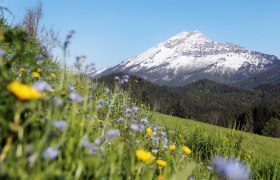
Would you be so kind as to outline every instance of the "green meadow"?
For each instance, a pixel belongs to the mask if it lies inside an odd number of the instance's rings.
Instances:
[[[114,78],[115,84],[114,88],[109,89],[106,84],[97,82],[82,71],[84,57],[79,57],[74,67],[67,67],[67,56],[61,61],[55,62],[38,44],[34,39],[29,39],[26,33],[23,29],[5,27],[3,24],[0,36],[1,49],[0,58],[0,172],[0,179],[194,179],[226,179],[276,179],[280,177],[280,156],[279,152],[280,144],[280,139],[269,138],[209,125],[189,120],[182,119],[153,112],[141,102],[132,98],[130,94],[122,89],[123,83],[133,86],[128,75]],[[68,50],[68,44],[73,35],[73,31],[67,38],[63,48],[65,55]]]

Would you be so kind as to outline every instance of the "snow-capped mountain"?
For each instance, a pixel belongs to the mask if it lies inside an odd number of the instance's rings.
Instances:
[[[200,32],[196,31],[191,32],[182,32],[138,55],[130,59],[126,60],[115,66],[110,68],[100,70],[94,73],[94,76],[97,77],[115,72],[123,72],[140,76],[157,83],[161,84],[179,86],[201,79],[209,79],[227,83],[235,83],[266,70],[276,65],[280,65],[280,61],[276,56],[264,54],[259,52],[252,51],[231,43],[223,43],[212,41]]]

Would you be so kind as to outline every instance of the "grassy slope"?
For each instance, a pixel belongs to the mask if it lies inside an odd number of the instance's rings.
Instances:
[[[207,124],[187,119],[189,120],[176,117],[165,115],[158,113],[154,113],[155,116],[158,122],[170,129],[177,129],[183,129],[181,130],[191,132],[198,129],[202,129],[206,136],[213,136],[217,135],[224,136],[233,133],[237,135],[241,135],[243,138],[242,145],[242,149],[249,150],[253,150],[256,157],[255,158],[263,160],[276,161],[280,162],[280,138],[274,138],[257,135],[225,128]]]

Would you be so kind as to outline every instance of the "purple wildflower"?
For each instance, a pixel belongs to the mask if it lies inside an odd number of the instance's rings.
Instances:
[[[117,130],[111,129],[110,131],[109,129],[105,136],[107,138],[113,138],[119,136],[120,133],[119,130]]]
[[[126,109],[126,113],[128,113],[132,112],[132,109],[128,108]]]
[[[98,105],[97,104],[96,109],[102,109],[102,105]]]
[[[82,146],[88,150],[89,155],[93,155],[95,152],[96,154],[97,148],[94,143],[89,142],[86,136],[84,136],[82,140]]]
[[[114,77],[115,81],[117,81],[117,82],[121,79],[117,76]]]
[[[61,120],[53,122],[53,126],[59,130],[59,131],[63,131],[67,126],[67,124],[64,120]]]
[[[42,59],[44,57],[40,54],[36,54],[34,57],[36,61],[38,61]]]
[[[82,96],[74,92],[72,92],[69,96],[70,99],[75,102],[80,103],[84,100]]]
[[[104,93],[107,94],[110,92],[109,88],[104,88]]]
[[[124,117],[123,119],[122,117],[118,119],[117,122],[119,123],[124,121]]]
[[[4,56],[6,52],[2,49],[0,47],[0,56]]]
[[[143,123],[148,123],[148,119],[147,118],[143,118],[143,120],[142,118],[140,122]]]
[[[54,103],[56,107],[58,107],[62,105],[63,104],[63,100],[60,98],[54,98]]]
[[[131,124],[130,128],[135,131],[141,131],[145,129],[144,125],[140,124]]]
[[[54,159],[58,156],[59,152],[58,148],[55,148],[49,147],[44,151],[43,156],[43,158],[46,159]]]
[[[132,111],[138,111],[139,109],[139,107],[135,106],[131,108],[134,110]]]
[[[41,92],[46,91],[51,91],[52,88],[51,85],[50,86],[47,82],[43,81],[38,81],[34,83],[33,86],[35,89]]]
[[[72,86],[68,86],[68,90],[70,91],[74,91],[76,89]]]
[[[94,145],[99,145],[101,142],[100,138],[96,138],[94,141]]]

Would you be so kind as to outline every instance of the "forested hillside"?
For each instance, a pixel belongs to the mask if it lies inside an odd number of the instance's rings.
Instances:
[[[131,76],[129,85],[125,85],[124,88],[131,91],[131,92],[137,100],[149,105],[151,109],[162,113],[185,118],[189,118],[208,123],[225,127],[234,127],[237,129],[245,131],[269,136],[280,137],[279,128],[280,130],[280,97],[280,92],[279,94],[280,84],[271,84],[261,85],[253,89],[245,89],[238,87],[221,84],[210,80],[201,80],[182,87],[174,87],[160,86],[152,83],[142,78]],[[113,74],[100,78],[100,82],[104,81],[109,84],[114,85],[114,76],[123,76],[120,72],[119,74]]]

